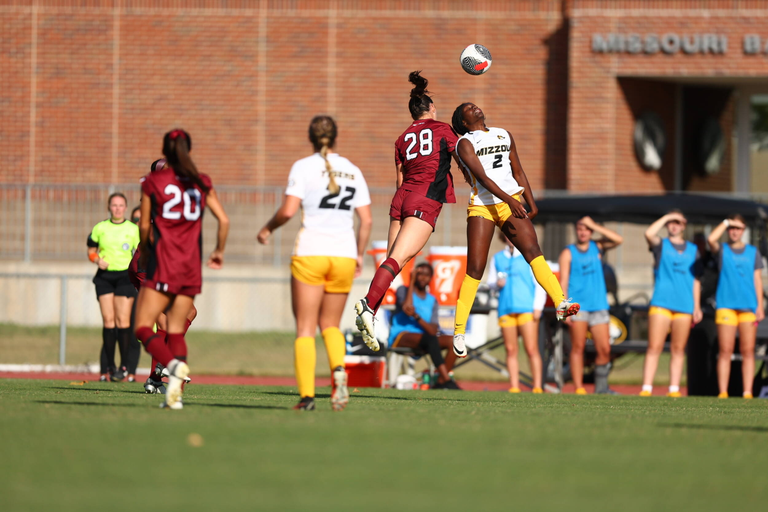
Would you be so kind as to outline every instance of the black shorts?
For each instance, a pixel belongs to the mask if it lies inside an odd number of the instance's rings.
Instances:
[[[128,297],[132,298],[136,296],[136,290],[130,279],[128,270],[118,271],[111,271],[99,269],[92,282],[95,284],[97,298],[103,295],[112,293],[118,296]]]

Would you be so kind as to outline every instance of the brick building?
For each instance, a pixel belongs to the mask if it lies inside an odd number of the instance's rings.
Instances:
[[[768,2],[756,0],[521,0],[517,1],[297,0],[87,0],[0,0],[0,183],[134,183],[159,152],[162,133],[181,125],[193,135],[195,161],[220,184],[257,186],[283,185],[292,161],[310,151],[305,129],[314,113],[331,113],[340,125],[339,151],[363,168],[373,187],[394,188],[393,142],[409,122],[407,73],[420,68],[429,79],[440,119],[447,121],[457,104],[470,100],[483,106],[490,124],[508,128],[514,135],[533,188],[607,192],[683,190],[768,190],[752,165],[750,111],[754,96],[768,93]],[[479,78],[462,73],[457,60],[462,48],[474,41],[488,46],[495,60],[489,73]]]

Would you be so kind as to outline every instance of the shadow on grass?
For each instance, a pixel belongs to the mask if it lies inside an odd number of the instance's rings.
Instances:
[[[56,386],[51,386],[47,389],[57,389],[71,391],[79,391],[102,392],[112,392],[132,394],[141,394],[139,395],[148,394],[143,391],[135,390],[135,391],[123,389],[96,388],[91,388],[75,386],[68,387]]]
[[[44,404],[63,405],[97,406],[114,407],[146,407],[146,404],[118,403],[94,402],[66,401],[46,400],[37,400],[36,403]]]
[[[112,407],[148,407],[147,404],[117,403],[99,402],[64,401],[46,400],[39,400],[35,403],[45,404],[64,405],[95,406]],[[231,408],[254,409],[279,409],[286,410],[290,407],[273,406],[269,405],[224,404],[220,403],[210,403],[194,402],[192,403],[185,403],[185,408],[190,407],[210,407]],[[156,407],[155,404],[149,407]]]
[[[262,409],[283,410],[287,410],[291,407],[277,406],[267,405],[245,404],[233,404],[211,403],[193,402],[191,403],[185,403],[185,407],[196,407],[200,406],[205,407],[233,408],[252,409]]]
[[[298,397],[298,393],[294,392],[278,391],[259,391],[258,394],[265,394],[278,395],[285,396]],[[324,394],[320,393],[315,395],[315,399],[325,398],[329,398],[332,396],[329,394]]]
[[[768,432],[768,426],[750,426],[728,425],[700,424],[676,423],[659,423],[658,426],[668,428],[680,428],[693,429],[712,430],[737,431],[752,432]]]

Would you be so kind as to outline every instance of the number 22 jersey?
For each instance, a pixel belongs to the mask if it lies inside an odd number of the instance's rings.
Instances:
[[[191,180],[183,176],[178,176],[172,168],[166,168],[152,173],[143,178],[141,182],[142,191],[150,197],[153,223],[154,239],[146,249],[149,254],[144,285],[160,291],[175,294],[193,295],[200,292],[202,281],[202,225],[207,193]],[[211,190],[213,186],[210,177],[204,174],[200,174],[201,181]]]
[[[324,256],[357,258],[357,245],[354,230],[354,209],[371,204],[368,187],[361,171],[347,159],[335,153],[329,153],[327,157],[340,190],[337,195],[333,195],[328,191],[329,178],[324,159],[318,153],[294,162],[289,175],[288,185],[285,194],[301,199],[302,215],[302,226],[296,240],[293,256]]]

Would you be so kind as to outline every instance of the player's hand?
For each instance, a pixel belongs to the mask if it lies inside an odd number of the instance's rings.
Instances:
[[[497,281],[497,286],[499,290],[503,289],[505,287],[506,283],[506,278],[498,278]]]
[[[359,277],[362,273],[364,263],[364,259],[362,255],[358,255],[356,259],[356,266],[354,276],[355,278]]]
[[[756,322],[760,322],[765,319],[765,314],[763,309],[758,307],[755,314],[756,318]]]
[[[98,261],[97,266],[98,264],[99,269],[103,270],[107,270],[109,266],[109,263],[105,260],[101,258]]]
[[[402,311],[407,315],[412,318],[416,314],[415,309],[412,303],[405,302],[402,307]]]
[[[671,213],[666,215],[667,219],[666,223],[667,222],[674,221],[680,222],[682,224],[686,224],[687,222],[686,218],[681,214],[676,212]]]
[[[577,221],[585,225],[589,229],[594,231],[594,228],[596,224],[594,220],[590,217],[586,216]]]
[[[512,213],[513,217],[521,219],[528,218],[528,214],[524,206],[518,201],[513,199],[512,201],[508,203]]]
[[[702,321],[703,315],[703,314],[700,308],[696,307],[693,312],[693,325],[695,325]]]
[[[733,220],[729,220],[728,227],[732,227],[740,229],[746,229],[746,227],[744,223],[739,220],[735,219],[731,219]]]
[[[221,269],[223,265],[224,255],[223,251],[216,249],[211,254],[207,262],[207,267],[214,269]]]
[[[269,243],[269,239],[271,235],[271,231],[266,227],[263,227],[259,232],[257,236],[257,240],[263,245],[268,245]]]
[[[538,207],[533,206],[528,213],[528,217],[531,221],[532,220],[538,215]]]

